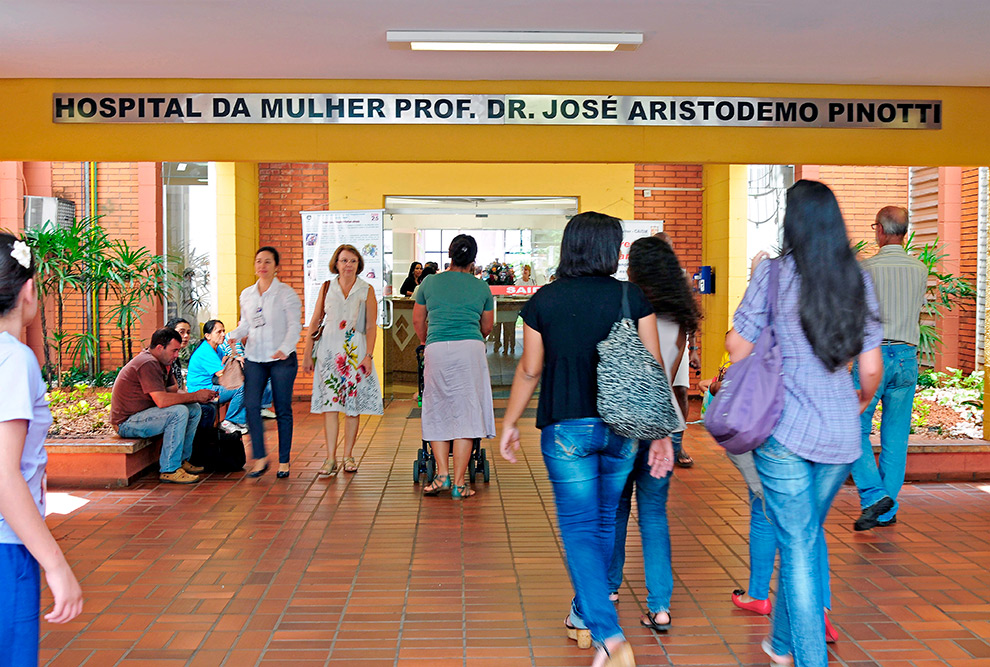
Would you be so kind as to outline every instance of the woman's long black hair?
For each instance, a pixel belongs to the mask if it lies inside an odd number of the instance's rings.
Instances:
[[[691,292],[675,253],[669,244],[655,235],[638,239],[630,246],[628,272],[629,280],[641,288],[657,315],[664,316],[676,322],[684,328],[685,333],[689,334],[697,330],[702,315]]]
[[[415,279],[415,270],[417,266],[422,267],[421,263],[417,261],[413,261],[410,266],[409,271],[407,276],[407,280],[410,279]]]
[[[25,269],[11,254],[15,243],[22,240],[7,233],[0,233],[0,316],[5,315],[15,307],[21,290],[25,283],[35,275],[35,264],[32,252],[29,261],[29,266]]]
[[[574,216],[566,225],[562,236],[560,262],[556,272],[557,278],[569,278],[583,276],[609,276],[615,273],[617,269],[622,240],[622,224],[618,218],[597,212],[589,211]]]
[[[799,310],[803,330],[816,355],[830,371],[834,371],[861,352],[866,317],[877,317],[869,312],[861,269],[851,248],[844,221],[834,194],[826,185],[816,181],[800,180],[787,191],[784,225],[784,252],[793,256],[801,282]]]

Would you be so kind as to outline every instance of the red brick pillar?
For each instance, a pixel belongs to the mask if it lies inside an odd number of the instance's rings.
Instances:
[[[941,271],[959,276],[961,269],[962,184],[962,169],[958,167],[941,167],[939,171],[938,217],[937,230],[940,246],[946,254],[939,267]],[[961,328],[960,308],[956,306],[953,310],[945,312],[937,322],[937,331],[941,338],[942,344],[935,358],[935,367],[941,370],[947,367],[960,368],[960,356],[959,352]]]
[[[164,251],[163,208],[163,189],[160,163],[152,162],[141,162],[137,164],[138,186],[137,244],[146,247],[153,255],[161,255]],[[135,340],[135,352],[146,346],[153,332],[164,325],[164,308],[158,301],[145,304],[148,311],[142,319],[139,335],[140,341]]]

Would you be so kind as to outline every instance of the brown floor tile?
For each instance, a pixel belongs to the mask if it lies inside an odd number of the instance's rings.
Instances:
[[[562,622],[572,594],[556,525],[555,510],[532,419],[524,420],[520,463],[512,466],[497,457],[495,441],[484,442],[492,468],[491,483],[476,482],[477,496],[459,504],[448,497],[422,498],[409,473],[420,445],[418,419],[406,419],[414,403],[394,400],[383,417],[364,420],[355,453],[361,471],[327,480],[314,475],[325,457],[321,420],[298,403],[291,478],[248,479],[241,473],[209,477],[196,487],[171,488],[150,475],[124,490],[70,491],[89,502],[71,515],[53,515],[48,521],[82,583],[87,612],[67,626],[41,625],[41,663],[54,667],[139,665],[207,667],[338,665],[460,667],[569,666],[589,664],[593,656],[565,638]],[[831,616],[842,637],[830,650],[830,664],[846,667],[988,667],[990,658],[990,495],[977,484],[910,484],[902,492],[898,526],[864,533],[851,531],[860,508],[854,487],[841,488],[827,525],[835,605]],[[669,502],[675,581],[672,631],[660,636],[637,625],[646,597],[639,536],[631,519],[619,616],[641,665],[766,665],[758,641],[768,632],[770,620],[732,608],[728,592],[748,579],[748,511],[745,487],[723,453],[694,425],[684,440],[697,465],[674,473]],[[268,422],[269,446],[274,445],[274,422]],[[50,594],[43,592],[42,607],[51,607]]]

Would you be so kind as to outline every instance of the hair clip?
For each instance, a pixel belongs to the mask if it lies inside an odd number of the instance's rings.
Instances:
[[[15,240],[11,252],[11,257],[17,261],[24,269],[29,269],[31,264],[31,252],[27,244],[20,240]]]

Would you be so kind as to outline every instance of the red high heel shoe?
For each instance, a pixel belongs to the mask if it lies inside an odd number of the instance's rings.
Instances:
[[[763,600],[754,599],[749,602],[745,602],[740,599],[746,592],[741,589],[733,590],[732,597],[732,601],[735,606],[741,609],[754,612],[763,615],[769,615],[772,609],[772,605],[769,599]]]
[[[835,643],[839,636],[837,631],[831,623],[829,619],[827,611],[824,615],[825,627],[825,635],[826,643]]]

